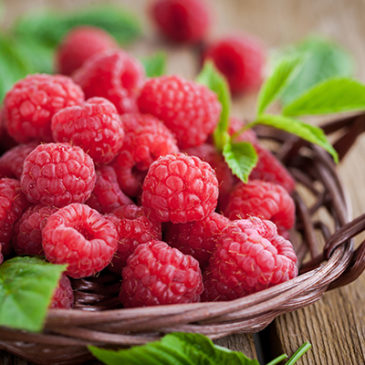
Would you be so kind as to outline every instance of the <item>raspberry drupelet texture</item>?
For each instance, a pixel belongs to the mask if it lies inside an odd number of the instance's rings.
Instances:
[[[47,222],[48,217],[57,211],[56,207],[37,205],[28,208],[14,226],[12,242],[14,250],[18,255],[43,256],[42,239],[42,231]]]
[[[230,196],[228,203],[225,209],[225,215],[231,219],[241,219],[255,216],[272,221],[277,225],[279,232],[291,229],[295,222],[295,205],[293,200],[287,191],[281,186],[277,184],[256,180],[252,180],[245,184],[241,182],[237,184]]]
[[[218,194],[218,182],[214,172],[210,165],[196,157],[182,154],[168,155],[161,157],[151,165],[146,177],[143,185],[142,202],[148,216],[153,218],[161,222],[184,223],[201,220],[205,218],[213,212],[217,204]]]
[[[88,26],[81,26],[72,29],[66,36],[58,48],[56,56],[56,68],[59,73],[67,75],[71,75],[76,70],[83,65],[85,61],[94,55],[110,49],[117,48],[118,46],[117,42],[106,32],[100,28]]]
[[[40,144],[26,157],[21,178],[21,187],[28,200],[32,203],[61,207],[74,202],[78,202],[83,203],[89,198],[94,187],[96,178],[94,166],[92,159],[80,147],[59,143]]]
[[[142,188],[143,180],[151,163],[161,156],[171,153],[177,153],[178,149],[175,138],[165,125],[153,116],[144,114],[124,114],[121,117],[125,130],[125,140],[121,152],[115,160],[113,166],[117,174],[119,184],[124,192],[131,196],[136,196],[140,194]]]
[[[207,50],[205,54],[205,59],[211,59],[226,78],[229,84],[232,93],[237,93],[249,90],[257,87],[261,84],[263,75],[263,70],[265,59],[264,51],[261,45],[255,40],[246,36],[231,36],[219,40],[211,45]]]
[[[124,138],[124,131],[122,123],[115,107],[111,102],[103,98],[95,97],[86,101],[83,105],[70,107],[63,109],[54,115],[51,126],[53,137],[56,142],[66,142],[80,147],[91,156],[96,164],[106,164],[112,161],[122,147]]]
[[[109,166],[100,166],[96,171],[96,181],[94,189],[91,194],[90,198],[85,203],[101,213],[109,213],[118,208],[125,205],[132,204],[132,201],[121,190],[118,183],[116,174],[113,167]]]
[[[121,275],[122,269],[126,264],[128,258],[134,251],[138,245],[153,240],[161,240],[161,225],[159,222],[151,221],[145,214],[142,208],[133,204],[121,207],[113,211],[108,217],[114,224],[117,230],[119,237],[117,251],[113,258],[110,268],[112,271]]]
[[[115,105],[119,113],[136,112],[136,97],[143,83],[145,75],[143,68],[139,61],[133,58],[125,52],[121,50],[110,50],[94,56],[87,60],[82,67],[75,72],[73,76],[75,82],[81,86],[87,98],[98,96],[106,98]]]
[[[128,259],[127,264],[122,273],[123,280],[119,298],[125,307],[137,307],[170,304],[198,302],[203,289],[201,272],[199,268],[199,263],[191,256],[185,255],[178,250],[170,247],[165,242],[157,241],[151,241],[147,243],[139,245],[134,252]]]
[[[58,264],[68,264],[66,274],[71,277],[76,278],[80,278],[93,275],[105,268],[110,262],[117,248],[118,242],[118,234],[112,222],[111,222],[95,210],[84,204],[74,203],[60,209],[49,217],[45,226],[42,232],[42,243],[44,252],[48,261]]]
[[[221,110],[221,106],[215,94],[204,85],[200,85],[194,82],[185,80],[177,76],[164,76],[148,80],[142,88],[138,101],[138,105],[141,112],[151,114],[165,123],[165,125],[175,134],[179,148],[186,148],[202,144],[214,130],[218,122]]]
[[[209,9],[206,3],[202,0],[156,0],[152,5],[151,10],[152,16],[161,33],[170,40],[175,42],[194,43],[203,40],[209,29],[210,23],[210,18]]]
[[[278,235],[275,224],[255,217],[248,220],[238,220],[231,223],[223,232],[219,239],[204,276],[204,291],[202,299],[207,301],[226,300],[233,300],[264,289],[291,279],[297,275],[296,256],[292,245],[289,241]]]
[[[74,298],[73,292],[70,280],[69,279],[65,274],[62,274],[58,286],[55,291],[52,298],[51,303],[49,307],[51,309],[68,309],[72,308],[73,304]]]
[[[184,253],[192,256],[199,261],[200,266],[203,270],[207,266],[209,259],[214,251],[218,240],[222,232],[230,222],[226,217],[214,212],[206,218],[200,221],[183,224],[168,224],[165,233],[165,239],[167,243]]]
[[[0,181],[0,240],[1,252],[3,256],[7,256],[11,251],[11,245],[10,243],[12,236],[14,224],[21,216],[23,212],[29,205],[24,195],[21,191],[20,185],[18,180],[6,178],[1,178]]]
[[[15,139],[18,143],[25,143],[33,141],[40,142],[48,142],[52,141],[51,125],[51,120],[54,114],[65,107],[81,104],[84,100],[84,95],[80,87],[73,82],[70,78],[59,75],[34,74],[30,75],[16,83],[10,91],[6,95],[4,101],[4,112],[6,125],[9,135]]]

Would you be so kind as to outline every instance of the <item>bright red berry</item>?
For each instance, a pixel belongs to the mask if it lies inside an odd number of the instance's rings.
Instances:
[[[218,182],[214,172],[210,165],[196,157],[182,154],[168,155],[161,157],[151,165],[143,184],[142,203],[148,215],[161,222],[184,223],[201,220],[211,214],[214,210],[217,204],[218,194]]]
[[[52,298],[51,303],[49,307],[51,309],[68,309],[72,308],[74,297],[72,288],[71,283],[68,277],[64,274],[62,274],[58,286],[55,291]]]
[[[10,91],[6,95],[4,101],[4,112],[7,129],[10,136],[20,143],[24,143],[32,141],[41,142],[47,142],[52,141],[51,124],[51,120],[54,114],[65,107],[81,104],[84,100],[84,96],[82,90],[68,77],[57,75],[36,74],[30,75],[16,83]]]
[[[96,96],[104,97],[113,103],[116,107],[119,113],[135,112],[136,108],[135,100],[144,80],[144,69],[140,63],[125,52],[121,50],[111,50],[96,55],[87,60],[80,69],[77,70],[73,76],[75,82],[81,86],[87,99]]]
[[[262,81],[265,58],[263,49],[259,42],[246,36],[233,36],[221,39],[211,45],[207,50],[205,54],[205,59],[212,59],[216,66],[226,78],[229,84],[232,93],[237,93],[258,87]]]
[[[175,135],[180,148],[186,148],[202,144],[214,130],[218,122],[221,109],[221,105],[217,99],[216,94],[203,85],[200,85],[194,82],[185,80],[177,76],[163,76],[158,78],[150,79],[144,85],[138,99],[138,105],[141,112],[151,114],[165,123],[165,124]]]
[[[117,48],[118,45],[114,39],[106,32],[102,29],[96,27],[86,26],[80,26],[72,29],[66,36],[58,48],[56,56],[56,67],[59,73],[67,75],[71,75],[76,70],[83,65],[85,61],[94,55],[110,49]]]
[[[36,205],[37,206],[32,206],[26,210],[19,220],[15,223],[13,233],[12,243],[15,251],[18,255],[41,256],[43,255],[42,240],[42,231],[47,222],[48,217],[57,211],[57,208],[48,206]]]
[[[51,126],[53,137],[56,142],[66,142],[80,147],[91,156],[96,164],[106,164],[112,161],[122,147],[124,138],[124,131],[122,123],[115,107],[111,102],[103,98],[95,97],[86,101],[84,105],[70,107],[63,109],[54,115]]]
[[[151,10],[152,16],[161,33],[167,38],[175,42],[194,43],[203,40],[209,29],[210,23],[210,18],[209,9],[206,3],[201,0],[158,0],[153,3]]]
[[[204,288],[203,299],[208,301],[225,300],[233,300],[264,289],[291,279],[297,275],[296,256],[292,245],[289,241],[278,235],[275,225],[269,221],[262,221],[258,218],[252,218],[248,220],[238,220],[231,223],[220,236],[214,253],[210,260],[204,279]]]
[[[74,278],[78,278],[90,276],[100,271],[109,264],[117,248],[118,242],[118,235],[113,223],[96,211],[84,204],[74,203],[60,209],[49,217],[45,226],[42,232],[42,243],[44,252],[48,261],[58,264],[68,264],[66,274]]]
[[[175,138],[166,126],[160,121],[151,115],[139,114],[125,114],[121,116],[125,130],[125,140],[121,152],[115,160],[113,165],[117,174],[119,183],[123,191],[130,196],[137,196],[141,191],[144,177],[151,163],[161,156],[171,153],[177,153],[178,149]]]
[[[74,202],[84,202],[89,198],[94,187],[96,178],[94,166],[92,159],[79,147],[66,144],[56,143],[38,145],[25,159],[21,181],[22,190],[31,203],[61,207]]]
[[[198,302],[203,289],[201,272],[199,268],[199,263],[191,256],[185,255],[178,250],[170,247],[166,243],[159,241],[151,241],[147,243],[139,245],[127,261],[127,265],[123,270],[122,274],[123,280],[119,298],[125,307],[137,307],[170,304]]]
[[[257,138],[255,132],[251,129],[249,129],[235,137],[235,141],[240,142],[249,142],[253,144],[257,144]],[[245,125],[245,123],[235,117],[231,117],[229,120],[229,129],[228,131],[230,135],[232,135],[240,131]]]

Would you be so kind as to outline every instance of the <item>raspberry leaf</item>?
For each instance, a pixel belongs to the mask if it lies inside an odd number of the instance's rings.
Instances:
[[[55,265],[44,261],[35,257],[16,257],[4,262],[0,267],[0,325],[31,331],[41,331],[51,299],[60,279],[62,272],[66,269],[66,265]]]
[[[156,77],[161,76],[165,73],[166,63],[166,56],[165,52],[157,52],[151,56],[143,58],[141,61],[145,69],[146,75],[148,77]]]
[[[306,115],[325,114],[348,111],[361,110],[365,110],[365,85],[351,79],[345,78],[334,78],[326,80],[319,84],[318,84],[284,107],[283,112],[284,115],[293,116]]]
[[[224,145],[223,154],[226,162],[234,174],[241,180],[246,183],[251,172],[254,167],[256,166],[258,158],[257,154],[254,148],[251,143],[245,142],[239,142],[235,143],[229,142]]]

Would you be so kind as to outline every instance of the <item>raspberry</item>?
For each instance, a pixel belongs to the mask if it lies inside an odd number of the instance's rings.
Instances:
[[[73,76],[75,82],[81,86],[87,98],[98,96],[106,98],[114,104],[120,113],[132,112],[136,110],[135,99],[144,79],[144,70],[141,64],[122,50],[111,50],[96,55],[87,60],[81,68],[77,70]]]
[[[48,217],[57,211],[57,208],[48,206],[36,205],[27,209],[21,217],[15,224],[13,234],[12,242],[15,252],[19,255],[28,255],[32,256],[36,255],[41,256],[43,255],[42,240],[42,231],[47,222]]]
[[[2,255],[7,256],[11,251],[11,247],[10,242],[12,235],[14,223],[19,219],[25,209],[27,208],[28,204],[22,192],[21,191],[19,181],[7,178],[1,178],[0,181],[0,243]]]
[[[218,183],[214,171],[208,163],[202,161],[196,157],[179,154],[174,155],[168,155],[161,157],[151,165],[143,185],[142,203],[146,210],[148,216],[153,217],[162,222],[185,223],[203,219],[213,212],[217,204],[218,192]]]
[[[263,48],[257,41],[246,36],[233,36],[221,39],[210,46],[204,55],[206,59],[212,59],[216,66],[223,74],[226,78],[229,84],[232,93],[237,93],[258,87],[261,83],[265,58]]]
[[[295,205],[293,200],[286,190],[279,185],[258,180],[251,180],[246,184],[238,183],[231,195],[225,210],[225,215],[231,219],[238,219],[247,218],[251,216],[255,216],[272,221],[277,225],[279,230],[287,230],[293,227],[295,220]]]
[[[134,251],[138,245],[153,240],[161,240],[161,223],[153,222],[145,215],[143,208],[132,205],[123,206],[113,211],[109,218],[114,224],[117,230],[119,237],[117,253],[114,256],[110,267],[112,271],[121,274],[123,268],[126,264],[128,258]]]
[[[201,0],[156,0],[151,7],[151,14],[161,33],[167,38],[175,42],[195,43],[203,40],[209,29],[210,25],[210,16],[207,5]]]
[[[141,91],[138,101],[138,105],[141,112],[151,114],[163,121],[168,128],[174,133],[178,142],[179,148],[186,148],[202,144],[207,138],[209,134],[213,132],[218,122],[221,110],[221,106],[215,94],[205,86],[186,80],[176,76],[162,76],[162,77],[151,79],[147,81]]]
[[[96,180],[95,187],[90,197],[87,201],[86,204],[102,213],[110,213],[115,209],[121,206],[133,203],[121,190],[118,183],[116,174],[112,166],[102,166],[96,170]]]
[[[96,176],[93,161],[80,147],[58,143],[40,144],[26,157],[21,178],[21,187],[28,200],[32,203],[61,207],[74,202],[84,202],[89,198],[94,187]]]
[[[133,307],[198,302],[203,289],[202,278],[198,262],[191,256],[185,255],[178,250],[170,247],[165,242],[157,241],[149,241],[151,242],[139,245],[134,252],[129,258],[127,264],[122,273],[123,280],[119,298],[125,307]]]
[[[63,109],[53,116],[51,127],[52,126],[53,139],[57,142],[67,142],[73,145],[79,146],[92,157],[95,163],[106,164],[112,161],[122,147],[124,138],[124,132],[122,123],[115,107],[112,103],[103,98],[94,97],[88,100],[81,106],[74,106]]]
[[[58,264],[68,264],[66,274],[74,278],[86,277],[94,274],[100,271],[109,264],[117,248],[118,240],[118,235],[113,223],[96,211],[84,204],[74,203],[60,209],[49,217],[47,222],[42,232],[42,243],[44,252],[48,261]]]
[[[257,144],[257,139],[256,135],[254,131],[250,129],[248,129],[235,138],[235,141],[240,142],[240,141],[245,142],[249,142],[253,144]],[[242,128],[244,127],[245,123],[241,122],[238,118],[232,117],[231,117],[229,121],[229,129],[228,131],[230,135],[232,135],[237,132]]]
[[[24,161],[29,154],[38,144],[32,143],[24,144],[18,145],[8,150],[5,154],[1,156],[0,161],[0,177],[7,177],[11,178],[20,179],[22,173]]]
[[[68,277],[64,274],[62,274],[58,286],[55,291],[52,298],[51,303],[49,307],[51,309],[68,309],[72,308],[73,303],[74,299],[73,293],[70,281]]]
[[[297,275],[296,256],[291,243],[277,234],[275,225],[269,221],[263,221],[258,218],[252,218],[248,220],[238,220],[227,226],[218,240],[216,250],[213,254],[204,277],[204,285],[205,289],[202,299],[211,301],[220,300],[233,300],[251,293],[256,292],[291,279]]]
[[[137,196],[141,191],[143,180],[148,169],[151,163],[161,156],[171,153],[177,153],[178,151],[175,138],[164,124],[152,116],[139,114],[125,114],[121,116],[125,129],[126,134],[124,144],[120,153],[113,165],[117,174],[119,183],[123,191],[131,196]]]
[[[115,40],[106,32],[100,28],[88,26],[80,26],[72,29],[66,36],[58,48],[56,56],[56,67],[59,73],[70,75],[76,70],[83,65],[85,61],[94,55],[110,49],[117,48],[118,46]]]
[[[84,100],[84,96],[82,90],[68,77],[57,75],[36,74],[27,76],[26,78],[17,82],[10,91],[6,94],[4,102],[4,114],[8,132],[10,136],[20,143],[24,143],[32,141],[40,142],[45,141],[47,142],[52,141],[51,124],[51,120],[54,114],[65,107],[81,104]]]
[[[270,182],[278,184],[282,186],[290,193],[294,190],[295,186],[295,182],[288,171],[281,163],[271,152],[257,144],[255,144],[255,149],[258,155],[258,162],[256,166],[252,171],[250,175],[250,179],[261,180]]]
[[[214,251],[217,242],[222,232],[230,222],[227,218],[217,213],[214,212],[203,220],[195,222],[183,224],[169,224],[165,233],[165,238],[167,243],[184,253],[192,256],[199,261],[200,266],[202,269],[206,267],[210,257]]]

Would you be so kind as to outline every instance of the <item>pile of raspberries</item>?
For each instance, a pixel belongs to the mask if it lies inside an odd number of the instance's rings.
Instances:
[[[252,142],[260,158],[247,184],[239,181],[231,172],[220,152],[213,146],[211,135],[218,123],[221,106],[215,94],[206,87],[174,75],[147,79],[140,63],[120,48],[109,35],[98,29],[83,27],[71,32],[60,46],[57,56],[58,75],[35,74],[18,81],[6,95],[1,112],[1,145],[8,147],[0,158],[0,235],[1,261],[13,255],[39,256],[54,264],[68,264],[53,297],[51,308],[71,308],[74,301],[70,279],[94,276],[103,270],[110,270],[121,277],[120,302],[125,307],[133,307],[204,301],[221,301],[235,299],[291,279],[297,275],[296,254],[288,238],[295,221],[295,206],[290,194],[294,188],[294,180],[277,159],[259,143],[253,131],[246,131],[237,139]],[[230,120],[230,133],[236,133],[244,124],[232,116]]]

